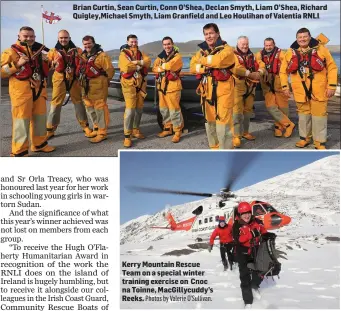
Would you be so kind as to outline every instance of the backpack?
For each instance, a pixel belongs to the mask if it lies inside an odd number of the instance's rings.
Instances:
[[[275,238],[262,237],[257,253],[256,258],[254,263],[248,264],[248,267],[253,270],[259,271],[263,276],[263,277],[268,276],[278,276],[281,270],[281,263],[277,259],[277,254],[275,246]]]

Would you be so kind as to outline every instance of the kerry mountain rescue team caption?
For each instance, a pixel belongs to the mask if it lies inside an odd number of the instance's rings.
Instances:
[[[256,83],[260,82],[265,98],[265,104],[274,121],[274,137],[291,137],[295,125],[288,117],[288,100],[291,94],[288,79],[290,75],[292,92],[296,102],[299,120],[298,125],[300,139],[295,145],[300,148],[307,147],[313,139],[315,149],[326,149],[327,135],[327,100],[334,95],[337,84],[337,67],[329,51],[325,46],[327,39],[322,35],[312,38],[308,29],[302,28],[297,31],[296,39],[286,53],[277,47],[273,38],[265,38],[263,50],[254,55],[249,48],[249,39],[245,36],[239,36],[235,50],[222,39],[217,24],[211,23],[203,27],[204,41],[198,45],[200,50],[191,58],[190,71],[200,81],[197,92],[200,96],[208,140],[208,144],[211,149],[230,149],[242,147],[242,139],[255,140],[255,136],[249,132],[250,118],[253,107]],[[85,36],[82,41],[84,50],[74,45],[67,30],[59,30],[57,45],[50,50],[43,45],[35,41],[35,34],[32,28],[25,26],[20,29],[17,42],[1,54],[1,78],[9,78],[9,91],[12,107],[12,156],[28,156],[30,140],[32,152],[52,152],[56,148],[47,144],[48,139],[54,136],[60,121],[61,109],[68,91],[74,105],[76,117],[86,136],[93,143],[98,143],[106,139],[109,122],[109,113],[107,101],[109,83],[114,74],[114,69],[110,58],[92,36]],[[138,39],[136,35],[128,35],[126,44],[120,48],[119,64],[122,89],[126,105],[124,116],[124,147],[132,147],[132,138],[144,139],[140,124],[146,90],[146,76],[151,65],[150,57],[138,49]],[[162,138],[173,134],[172,141],[177,144],[180,140],[184,124],[180,106],[181,92],[182,88],[180,74],[183,64],[179,49],[175,46],[172,38],[167,36],[162,39],[163,49],[154,62],[151,70],[156,76],[156,84],[159,96],[159,105],[163,120],[164,130],[157,135]],[[50,111],[46,117],[46,80],[49,70],[53,70],[53,87]],[[90,129],[89,118],[92,124]]]

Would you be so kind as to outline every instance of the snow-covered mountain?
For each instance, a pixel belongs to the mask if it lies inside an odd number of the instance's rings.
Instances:
[[[270,179],[238,191],[241,196],[250,195],[249,202],[256,199],[268,201],[279,211],[292,217],[292,222],[287,226],[276,231],[277,236],[276,243],[282,265],[280,279],[265,279],[261,285],[261,300],[254,300],[253,308],[260,309],[340,309],[340,249],[339,245],[340,227],[340,156],[330,156],[294,171]],[[121,226],[121,309],[198,309],[239,309],[244,307],[241,293],[238,267],[234,265],[233,270],[223,272],[220,256],[219,247],[214,247],[210,254],[205,248],[206,244],[195,243],[195,238],[190,232],[150,229],[152,225],[166,225],[163,215],[166,209],[152,216],[146,215],[130,221]],[[199,205],[204,205],[204,209],[215,205],[215,200],[211,198],[168,208],[179,222],[192,216],[191,211]],[[178,267],[177,264],[197,264],[197,268]],[[201,276],[191,277],[185,274],[190,270],[194,273],[201,273]],[[184,293],[191,290],[198,291],[194,294]],[[193,278],[197,284],[191,283]]]
[[[261,182],[236,192],[237,195],[250,196],[242,199],[248,201],[259,200],[263,200],[270,203],[279,211],[292,217],[292,222],[289,227],[280,229],[283,231],[290,230],[290,234],[301,234],[300,230],[295,229],[304,227],[304,223],[311,224],[311,232],[304,231],[304,235],[328,234],[329,230],[334,232],[334,227],[339,227],[340,195],[340,159],[339,155],[334,155],[322,159],[293,171]],[[198,206],[203,205],[205,213],[205,208],[215,207],[216,199],[210,198],[167,208],[162,210],[154,215],[145,215],[129,221],[121,226],[121,244],[137,241],[149,241],[158,240],[170,234],[175,234],[169,230],[160,230],[149,228],[152,226],[163,226],[168,225],[164,217],[165,211],[170,211],[177,222],[193,217],[192,211]]]

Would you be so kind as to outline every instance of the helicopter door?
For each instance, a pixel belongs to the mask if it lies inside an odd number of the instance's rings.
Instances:
[[[263,206],[259,204],[255,204],[254,206],[253,204],[253,214],[254,216],[258,216],[266,214],[266,212],[263,207]]]

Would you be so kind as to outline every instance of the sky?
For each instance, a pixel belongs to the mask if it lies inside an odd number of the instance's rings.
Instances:
[[[302,27],[308,27],[315,38],[322,31],[330,40],[329,44],[340,45],[340,1],[288,1],[284,2],[278,1],[238,1],[237,5],[254,4],[264,4],[268,5],[277,4],[308,4],[321,5],[327,4],[328,8],[326,11],[313,11],[320,14],[320,19],[284,20],[275,19],[261,20],[131,20],[77,20],[73,18],[73,13],[101,13],[105,11],[73,11],[73,5],[111,4],[112,5],[123,4],[123,1],[80,1],[1,1],[1,51],[8,47],[15,42],[19,28],[24,25],[34,27],[37,36],[36,41],[42,42],[41,17],[41,5],[45,6],[44,11],[53,12],[62,18],[61,22],[51,25],[44,22],[45,42],[46,47],[54,47],[57,40],[57,34],[60,29],[66,29],[70,31],[72,39],[76,45],[81,46],[81,38],[88,34],[93,35],[98,43],[106,50],[118,48],[125,43],[128,34],[133,33],[138,36],[140,45],[162,39],[165,35],[173,37],[175,42],[184,42],[203,39],[202,30],[203,25],[210,22],[217,22],[223,39],[233,46],[240,35],[250,36],[250,47],[262,47],[264,37],[273,37],[279,47],[288,48],[295,39],[296,31]],[[169,5],[181,4],[205,5],[207,1],[174,2],[170,1],[164,1]],[[160,4],[160,1],[124,1],[124,5],[135,4]],[[210,4],[237,4],[231,1],[209,1]],[[277,13],[293,13],[289,11],[273,11]],[[189,13],[193,11],[178,11],[178,13]],[[134,11],[134,13],[146,13],[143,11]]]
[[[262,181],[291,171],[328,156],[339,154],[338,152],[288,152],[284,151],[270,152],[245,152],[241,151],[227,152],[154,152],[130,151],[126,152],[122,151],[120,155],[120,218],[121,224],[146,214],[152,215],[164,209],[166,205],[178,205],[202,199],[201,197],[166,194],[135,193],[128,190],[126,186],[141,186],[175,190],[216,193],[225,186],[231,167],[238,170],[237,163],[249,163],[231,189],[235,191]]]

